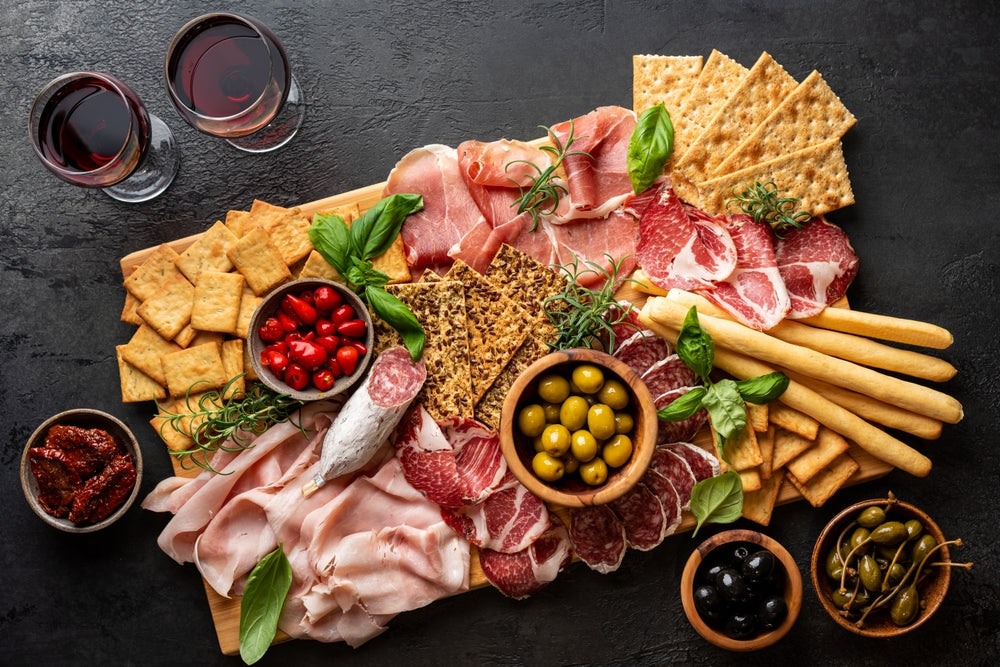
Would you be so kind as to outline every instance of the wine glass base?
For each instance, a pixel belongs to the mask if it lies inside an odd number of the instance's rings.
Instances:
[[[292,76],[289,92],[285,103],[274,120],[263,128],[249,135],[242,137],[230,138],[225,141],[238,149],[248,152],[257,153],[272,151],[285,145],[295,136],[304,119],[306,105],[300,88],[294,76]]]
[[[147,201],[161,194],[172,182],[178,171],[180,160],[179,151],[172,133],[167,125],[155,115],[149,114],[151,130],[150,145],[146,155],[132,174],[123,181],[101,189],[109,196],[119,201],[133,203]]]

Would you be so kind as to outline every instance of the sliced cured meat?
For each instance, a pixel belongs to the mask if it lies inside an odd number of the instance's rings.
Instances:
[[[639,311],[630,301],[619,300],[616,305],[609,307],[605,317],[607,321],[621,320],[610,327],[613,334],[613,339],[606,333],[601,334],[600,341],[605,351],[614,355],[622,344],[636,334],[645,329],[638,317]]]
[[[463,499],[466,503],[478,502],[499,488],[507,472],[507,465],[500,446],[499,434],[481,423],[471,418],[453,417],[438,423],[455,454],[456,465],[461,483]]]
[[[680,525],[682,517],[682,500],[672,481],[655,470],[647,469],[639,483],[649,488],[655,495],[660,502],[664,510],[665,522],[663,533],[664,537],[674,534]]]
[[[723,280],[731,274],[737,262],[736,247],[728,233],[713,217],[686,206],[679,200],[670,186],[666,184],[660,187],[657,197],[645,209],[640,220],[639,229],[640,238],[636,248],[636,259],[653,283],[664,289],[680,289],[711,288],[715,282]]]
[[[776,243],[776,255],[779,271],[790,297],[791,307],[788,317],[797,318],[812,316],[818,313],[825,307],[843,296],[856,275],[858,268],[858,260],[847,236],[840,228],[821,217],[810,219],[801,229],[790,229]]]
[[[644,551],[651,550],[660,544],[666,535],[667,523],[666,511],[656,494],[643,484],[636,484],[622,496],[608,504],[624,526],[627,543],[629,547]]]
[[[589,268],[576,280],[579,284],[590,287],[601,285],[605,280],[604,275],[591,269],[590,263],[600,267],[607,273],[611,273],[611,260],[619,264],[618,277],[623,278],[631,274],[636,265],[636,245],[639,241],[639,224],[635,217],[621,209],[616,209],[605,217],[575,220],[571,223],[549,226],[550,234],[556,246],[559,263],[565,265],[576,261],[581,272]]]
[[[708,419],[707,411],[702,408],[697,411],[690,417],[684,420],[675,422],[660,420],[658,425],[657,444],[663,444],[674,442],[685,442],[691,440]],[[692,389],[694,387],[680,387],[666,392],[654,398],[654,405],[658,411]]]
[[[651,369],[656,363],[671,356],[672,351],[669,343],[651,330],[643,329],[636,332],[619,344],[614,351],[613,356],[626,364],[640,376]]]
[[[597,505],[570,509],[569,514],[569,532],[574,551],[580,559],[592,569],[603,574],[617,570],[623,559],[627,549],[624,525],[607,505]]]
[[[768,330],[781,321],[789,311],[790,301],[775,256],[772,231],[768,225],[755,223],[750,216],[743,214],[720,217],[737,250],[736,266],[728,277],[715,283],[711,289],[699,290],[706,298],[734,316],[741,322],[757,330]]]
[[[505,553],[512,553],[522,550],[531,544],[550,527],[551,519],[546,504],[525,488],[508,470],[499,489],[491,493],[481,502],[466,504],[457,508],[442,507],[442,518],[459,533],[478,547]]]
[[[571,545],[568,532],[563,524],[556,519],[547,531],[527,548],[515,553],[504,553],[488,549],[481,550],[479,554],[481,568],[487,580],[505,596],[515,599],[523,599],[539,591],[556,578],[558,574],[571,560]]]
[[[656,447],[648,471],[653,471],[669,479],[677,493],[683,510],[689,509],[690,504],[691,492],[697,480],[688,462],[672,451],[664,447]]]
[[[697,375],[674,353],[657,361],[640,376],[653,397],[658,397],[670,391],[684,387],[690,386],[697,382]]]
[[[408,265],[419,270],[433,265],[450,262],[449,251],[473,228],[485,219],[471,195],[459,170],[456,149],[447,146],[435,144],[412,150],[398,162],[389,174],[383,195],[410,193],[423,195],[424,208],[408,217],[401,230]]]
[[[627,169],[627,148],[636,123],[635,112],[622,107],[606,106],[600,107],[585,115],[556,125],[551,129],[565,146],[571,131],[574,139],[562,164],[567,175],[569,195],[573,208],[582,211],[593,209],[612,197],[631,193],[632,188]]]
[[[687,442],[676,442],[657,446],[664,447],[680,456],[687,462],[698,481],[719,475],[721,471],[719,461],[710,453],[700,447]]]
[[[500,187],[517,191],[521,187],[530,187],[539,173],[546,170],[552,163],[551,153],[527,142],[504,139],[490,142],[477,141],[473,140],[462,142],[457,149],[459,163],[462,175],[466,182],[480,186]]]
[[[422,405],[417,405],[401,423],[396,436],[395,446],[407,480],[413,487],[421,491],[431,500],[444,507],[461,507],[464,503],[461,481],[452,448],[441,429]]]

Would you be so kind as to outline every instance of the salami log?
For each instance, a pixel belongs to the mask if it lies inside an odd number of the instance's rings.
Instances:
[[[413,363],[408,351],[402,347],[395,347],[382,352],[375,361],[363,384],[347,401],[325,436],[322,449],[320,470],[311,482],[303,486],[303,495],[308,496],[331,479],[353,472],[364,466],[394,430],[426,379],[426,370],[423,362]]]

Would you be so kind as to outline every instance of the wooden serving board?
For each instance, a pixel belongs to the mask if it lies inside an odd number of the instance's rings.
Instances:
[[[205,588],[221,650],[226,655],[239,654],[239,630],[240,598],[224,598],[206,583]],[[297,206],[307,218],[316,212],[342,205],[358,204],[363,212],[381,199],[384,183],[379,183]],[[859,464],[859,468],[847,485],[854,485],[884,476],[892,470],[892,466],[874,457],[864,450],[852,444],[849,454]],[[147,248],[131,253],[119,261],[124,279],[156,249]],[[477,550],[472,546],[470,568],[470,590],[478,589],[489,585],[480,567]],[[777,502],[782,505],[804,499],[791,484],[783,484]],[[647,296],[629,287],[625,287],[617,295],[640,305]],[[201,234],[197,234],[166,243],[180,253],[192,244]],[[201,469],[184,469],[176,457],[171,457],[172,465],[176,475],[183,477],[195,477]],[[712,451],[712,437],[707,426],[695,437],[695,444]],[[688,512],[684,512],[678,532],[691,531],[696,524],[695,518]],[[566,516],[564,508],[552,507],[553,512],[565,520]],[[276,642],[288,641],[289,637],[279,632]]]

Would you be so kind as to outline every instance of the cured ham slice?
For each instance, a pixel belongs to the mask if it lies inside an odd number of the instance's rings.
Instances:
[[[821,217],[810,219],[801,229],[790,229],[777,242],[775,251],[779,271],[790,296],[790,318],[808,317],[817,314],[825,307],[843,296],[857,274],[858,260],[846,235],[840,228]]]
[[[569,195],[573,208],[580,211],[585,211],[595,208],[612,197],[630,194],[632,189],[627,166],[627,148],[636,123],[636,116],[633,111],[620,107],[607,106],[600,107],[585,115],[556,125],[551,129],[565,146],[571,131],[575,139],[568,149],[569,153],[562,162],[567,176]]]
[[[634,486],[622,496],[608,504],[624,526],[627,543],[629,547],[644,551],[651,550],[660,544],[666,535],[667,517],[665,509],[656,495],[646,486],[640,483]]]
[[[501,140],[490,142],[469,140],[458,145],[457,150],[459,169],[472,197],[485,218],[488,228],[492,229],[513,219],[517,214],[515,201],[521,196],[521,188],[529,188],[535,178],[552,164],[551,154],[531,144],[521,141]]]
[[[729,277],[715,283],[711,289],[699,290],[705,297],[734,316],[741,322],[757,330],[768,330],[785,318],[791,305],[776,259],[771,229],[768,225],[755,223],[749,215],[739,214],[720,218],[734,243],[737,253],[736,265]]]
[[[690,417],[684,420],[676,422],[660,420],[658,425],[657,444],[665,444],[673,442],[682,442],[691,440],[708,419],[707,411],[702,408],[697,411]],[[654,405],[657,410],[662,409],[694,387],[680,387],[668,391],[654,398]]]
[[[627,550],[627,546],[624,526],[607,504],[570,509],[569,515],[569,532],[575,553],[588,567],[603,574],[618,570]]]
[[[570,224],[552,225],[548,228],[556,246],[559,263],[565,265],[577,261],[579,270],[588,269],[588,262],[600,266],[607,274],[611,272],[611,259],[619,263],[619,277],[629,276],[636,266],[636,246],[639,241],[639,223],[635,217],[619,208],[604,217],[575,220]],[[602,284],[605,279],[600,273],[589,271],[576,280],[579,284],[590,287]]]
[[[715,283],[728,277],[736,266],[737,256],[736,247],[727,231],[713,217],[686,206],[679,200],[670,185],[661,186],[657,196],[645,209],[640,220],[640,239],[636,249],[636,258],[653,283],[664,289],[680,289],[711,288]]]
[[[646,385],[654,399],[672,390],[693,385],[697,382],[697,376],[681,359],[678,354],[674,353],[657,361],[644,372],[640,377]]]
[[[683,510],[687,510],[690,506],[691,492],[697,480],[687,461],[669,449],[662,447],[656,447],[648,471],[654,471],[670,481],[677,493]]]
[[[383,195],[410,193],[423,195],[424,208],[408,217],[401,231],[408,264],[418,270],[435,265],[450,262],[449,252],[468,232],[485,219],[471,195],[459,170],[456,149],[439,144],[432,144],[412,151],[403,157],[389,174]]]
[[[718,459],[707,451],[693,444],[686,442],[676,442],[656,446],[665,448],[683,458],[689,465],[697,481],[720,475],[721,469]]]
[[[504,553],[487,549],[481,550],[479,554],[480,564],[487,580],[505,596],[515,599],[523,599],[539,591],[556,578],[559,573],[571,560],[571,545],[568,532],[562,522],[555,519],[547,531],[525,549],[515,553]]]

